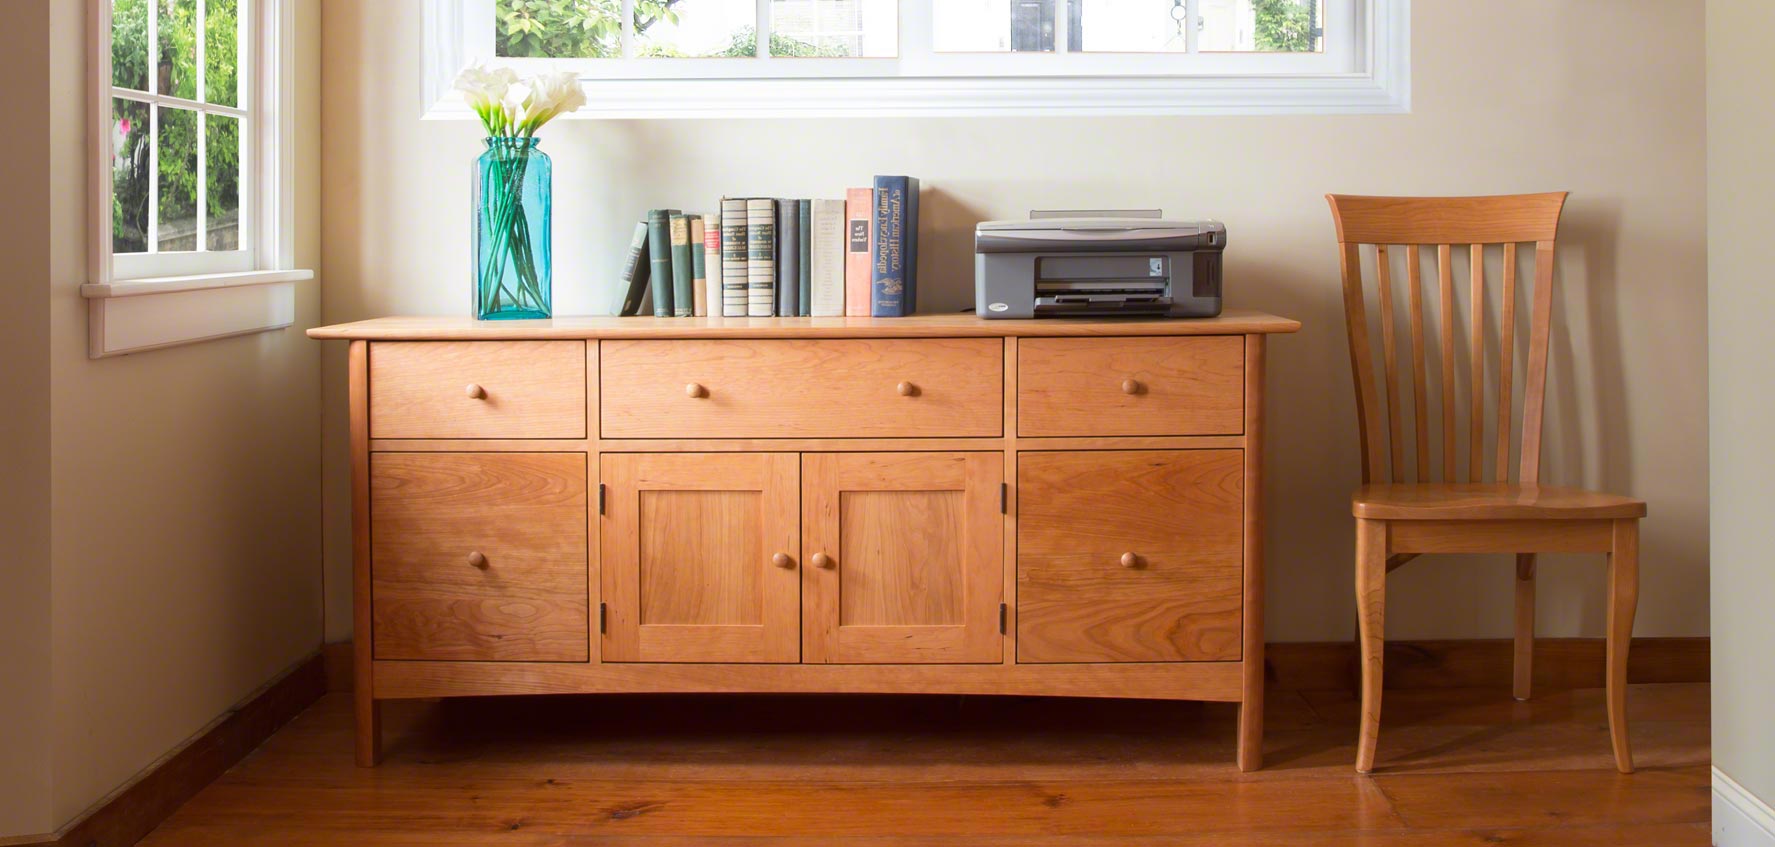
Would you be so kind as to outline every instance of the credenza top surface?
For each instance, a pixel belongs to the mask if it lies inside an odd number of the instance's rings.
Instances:
[[[904,337],[1075,337],[1227,335],[1258,333],[1292,333],[1300,330],[1300,322],[1252,310],[1226,309],[1220,317],[1188,319],[1129,318],[1107,319],[984,320],[969,314],[921,315],[899,318],[826,317],[822,318],[676,318],[595,316],[566,317],[544,320],[479,321],[464,317],[386,317],[308,329],[308,337],[319,339],[406,340],[432,341],[471,340],[681,338],[881,338]]]

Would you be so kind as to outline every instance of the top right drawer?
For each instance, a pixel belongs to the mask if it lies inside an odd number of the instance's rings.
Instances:
[[[1244,367],[1244,338],[1240,336],[1198,336],[1194,337],[1060,338],[1023,338],[1017,344],[1017,434],[1022,437],[1232,435],[1243,433]]]

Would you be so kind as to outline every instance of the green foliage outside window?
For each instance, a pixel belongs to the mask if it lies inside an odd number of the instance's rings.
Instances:
[[[1255,16],[1255,42],[1258,50],[1269,52],[1312,52],[1315,48],[1312,13],[1308,5],[1312,0],[1253,0]]]
[[[496,47],[499,56],[517,58],[616,58],[620,56],[621,22],[619,0],[496,0]],[[634,33],[640,35],[662,20],[674,25],[680,21],[678,9],[685,0],[634,0]],[[782,57],[843,57],[849,55],[842,47],[822,47],[775,33],[771,34],[770,55]],[[756,30],[751,26],[736,31],[729,45],[709,57],[750,57],[756,55]],[[686,55],[662,44],[639,45],[638,56],[682,58]]]

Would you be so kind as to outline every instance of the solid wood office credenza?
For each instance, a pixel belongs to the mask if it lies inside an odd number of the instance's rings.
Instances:
[[[594,692],[826,692],[1007,694],[1207,700],[1242,703],[1237,763],[1249,771],[1261,763],[1263,685],[1262,452],[1265,335],[1297,331],[1297,321],[1230,309],[1219,319],[991,322],[964,315],[877,319],[572,318],[510,322],[395,317],[310,330],[312,338],[348,339],[353,502],[357,762],[379,760],[379,700],[446,696]]]

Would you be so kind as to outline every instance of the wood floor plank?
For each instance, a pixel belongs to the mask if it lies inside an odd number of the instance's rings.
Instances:
[[[1464,774],[1385,775],[1379,761],[1374,779],[1410,826],[1423,828],[1470,827],[1537,827],[1612,824],[1667,824],[1709,821],[1711,770],[1704,766],[1657,770],[1639,768],[1633,775],[1593,770],[1554,772],[1526,771],[1490,774],[1480,778]]]

